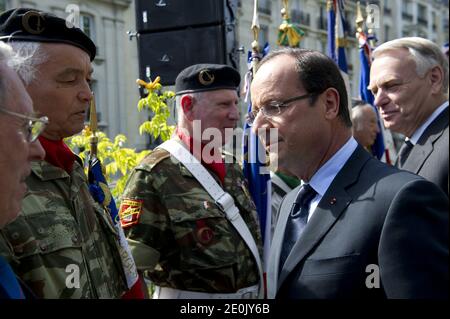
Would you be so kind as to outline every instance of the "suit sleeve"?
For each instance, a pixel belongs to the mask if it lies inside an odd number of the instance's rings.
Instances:
[[[389,208],[381,234],[379,249],[378,253],[381,281],[387,297],[392,298],[448,298],[449,271],[448,266],[449,212],[448,214],[449,204],[448,197],[434,184],[425,180],[415,180],[408,183],[397,192]]]

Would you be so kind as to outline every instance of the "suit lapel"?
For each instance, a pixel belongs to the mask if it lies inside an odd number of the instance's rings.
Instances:
[[[410,153],[403,166],[402,169],[410,171],[417,174],[420,170],[426,160],[433,151],[434,149],[434,143],[443,133],[444,129],[448,124],[449,111],[448,108],[440,114],[429,126],[424,132],[420,138],[418,142],[413,148]]]
[[[278,284],[279,265],[281,249],[283,243],[285,230],[287,221],[290,211],[290,209],[301,186],[298,186],[286,195],[281,204],[279,210],[279,215],[275,229],[269,253],[270,259],[269,257],[267,268],[267,278],[268,298],[275,298],[277,290]]]
[[[278,283],[278,289],[287,277],[294,269],[320,241],[339,218],[352,200],[351,196],[347,193],[346,188],[357,181],[360,171],[366,162],[370,159],[370,155],[360,146],[358,147],[341,170],[336,176],[332,183],[320,201],[316,209],[299,240],[294,246],[281,271]]]

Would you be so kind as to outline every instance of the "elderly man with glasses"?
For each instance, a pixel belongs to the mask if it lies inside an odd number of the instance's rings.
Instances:
[[[16,263],[12,263],[13,269],[39,298],[121,298],[128,289],[119,250],[119,239],[108,211],[93,200],[90,193],[82,161],[64,143],[63,139],[78,133],[83,129],[89,104],[92,98],[90,83],[93,70],[91,63],[96,54],[95,44],[77,27],[67,27],[65,19],[34,9],[19,8],[6,11],[0,15],[0,38],[8,41],[22,62],[15,67],[33,101],[35,109],[49,118],[49,123],[39,139],[46,152],[45,160],[32,163],[31,174],[26,181],[29,191],[22,204],[22,215],[4,229],[7,240],[12,248]]]
[[[294,174],[304,182],[285,196],[281,205],[271,247],[268,268],[268,294],[270,298],[317,299],[352,298],[448,298],[448,197],[434,184],[416,175],[390,167],[373,158],[353,139],[344,82],[335,63],[320,52],[298,49],[284,49],[267,55],[262,61],[251,85],[251,94],[254,111],[249,119],[255,131],[276,129],[279,134],[260,134],[272,160],[277,160],[278,167]]]
[[[37,118],[33,116],[33,104],[17,74],[9,66],[12,61],[12,48],[0,41],[0,165],[0,229],[17,218],[20,211],[21,202],[27,190],[25,180],[30,172],[30,161],[35,160],[42,160],[45,153],[37,138],[48,122],[46,117]],[[23,286],[20,285],[6,259],[0,256],[0,299],[10,298],[20,299],[25,297]],[[0,235],[0,245],[8,248]]]

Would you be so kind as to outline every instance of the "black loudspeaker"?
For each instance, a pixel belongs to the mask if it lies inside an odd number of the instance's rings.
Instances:
[[[173,85],[176,77],[181,70],[190,65],[198,63],[214,63],[227,64],[239,70],[239,59],[237,47],[235,24],[235,12],[238,0],[136,0],[136,12],[138,36],[138,42],[140,77],[148,81],[148,76],[153,79],[159,75],[163,85]]]
[[[137,31],[141,33],[144,32],[151,32],[175,28],[179,28],[209,24],[220,23],[224,20],[224,0],[142,0],[136,2],[137,22]]]

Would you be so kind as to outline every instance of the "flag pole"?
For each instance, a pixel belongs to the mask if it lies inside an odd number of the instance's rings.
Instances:
[[[96,108],[95,99],[94,93],[92,91],[92,98],[90,102],[90,117],[89,128],[92,134],[91,135],[89,140],[90,142],[90,160],[94,160],[97,156],[98,137],[96,136],[96,132],[98,129],[98,124]]]

